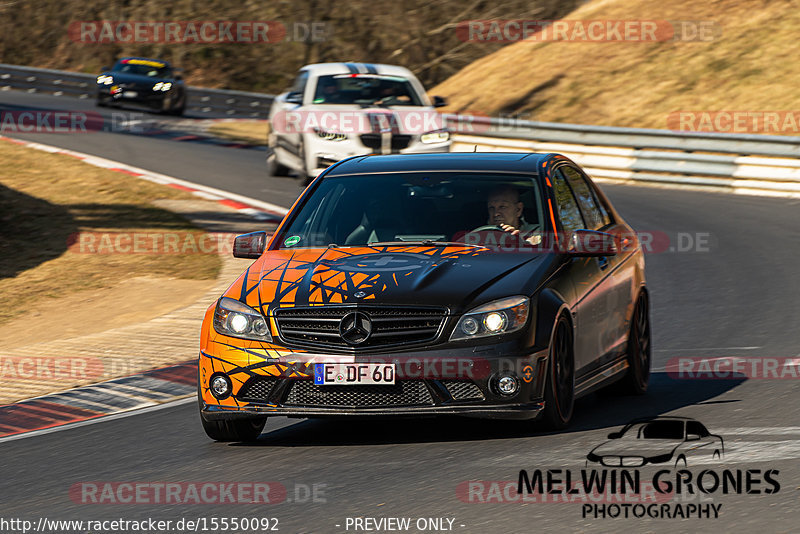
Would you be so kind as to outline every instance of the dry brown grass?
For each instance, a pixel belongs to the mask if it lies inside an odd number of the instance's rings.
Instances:
[[[218,137],[242,142],[253,145],[266,145],[269,131],[269,123],[265,120],[240,120],[227,122],[218,122],[212,125],[208,128],[208,132]]]
[[[80,231],[147,232],[182,232],[199,230],[184,218],[150,204],[155,198],[194,199],[190,194],[111,171],[91,166],[69,156],[47,153],[0,141],[0,206],[0,323],[24,313],[34,313],[39,305],[49,304],[54,299],[80,291],[111,287],[120,281],[142,276],[202,280],[215,279],[220,267],[220,258],[214,254],[83,254],[66,250],[69,237]]]
[[[714,21],[722,33],[710,42],[617,43],[553,42],[525,41],[508,46],[471,64],[430,91],[450,98],[450,110],[467,110],[495,114],[516,114],[535,120],[608,125],[667,128],[667,118],[671,112],[717,110],[758,111],[797,110],[799,105],[800,70],[792,67],[797,61],[797,30],[800,26],[800,13],[798,1],[728,0],[654,2],[650,0],[595,0],[562,18],[569,20],[625,19]]]

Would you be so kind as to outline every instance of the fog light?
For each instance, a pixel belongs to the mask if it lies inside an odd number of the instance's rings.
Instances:
[[[231,387],[229,381],[226,376],[221,375],[217,375],[211,378],[210,385],[211,391],[214,396],[218,399],[223,399],[229,396]]]
[[[494,333],[502,331],[506,325],[506,317],[504,313],[500,312],[491,312],[486,315],[483,321],[484,325],[488,331]]]
[[[477,320],[471,317],[468,317],[463,320],[461,328],[465,334],[469,335],[473,335],[478,332],[479,324]]]
[[[514,394],[518,391],[519,387],[519,381],[515,376],[511,375],[505,375],[500,377],[497,383],[497,388],[499,392],[503,395],[509,396]]]

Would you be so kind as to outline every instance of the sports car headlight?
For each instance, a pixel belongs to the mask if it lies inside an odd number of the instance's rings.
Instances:
[[[441,130],[422,134],[420,137],[421,142],[428,144],[432,143],[445,142],[449,140],[450,136],[450,132],[446,130]]]
[[[158,82],[152,87],[153,91],[163,91],[165,92],[170,90],[172,85],[170,82]]]
[[[110,75],[101,75],[97,77],[97,84],[107,85],[111,85],[113,82],[113,77]]]
[[[213,323],[216,331],[221,334],[233,337],[263,341],[272,341],[266,320],[258,311],[232,298],[222,297],[218,302],[215,310]]]
[[[451,341],[456,340],[469,339],[509,333],[521,329],[527,322],[530,305],[530,298],[522,296],[515,296],[494,301],[474,309],[462,316],[450,338]]]
[[[318,128],[314,128],[314,131],[320,138],[331,141],[343,141],[347,139],[347,135],[343,133],[329,132]]]

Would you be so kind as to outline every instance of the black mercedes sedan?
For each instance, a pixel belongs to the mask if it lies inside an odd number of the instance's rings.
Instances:
[[[204,430],[216,441],[257,439],[268,416],[310,417],[455,415],[492,418],[540,420],[553,429],[568,426],[576,399],[601,388],[641,395],[647,390],[651,358],[648,296],[643,255],[637,236],[578,165],[558,154],[508,153],[440,153],[349,157],[325,170],[307,188],[271,237],[260,231],[236,237],[233,255],[256,260],[206,311],[201,332],[198,397]]]
[[[154,59],[135,57],[126,57],[119,60],[112,68],[104,67],[104,72],[97,77],[97,106],[132,104],[141,105],[162,113],[182,115],[186,106],[186,92],[182,77],[165,61]]]

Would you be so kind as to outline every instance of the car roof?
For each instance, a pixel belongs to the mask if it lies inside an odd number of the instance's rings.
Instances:
[[[347,159],[330,168],[324,175],[328,176],[373,173],[441,171],[466,171],[523,173],[529,175],[538,175],[537,169],[550,154],[530,153],[473,152],[452,152],[450,153],[403,154],[359,156]]]
[[[326,63],[310,64],[305,66],[300,70],[308,70],[311,74],[318,75],[353,74],[378,74],[410,78],[414,76],[409,69],[401,66],[384,64],[368,63],[346,62],[336,62],[334,63]]]

